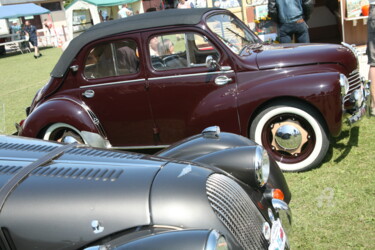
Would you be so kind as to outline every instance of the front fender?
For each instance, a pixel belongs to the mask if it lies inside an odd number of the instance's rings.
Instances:
[[[107,249],[107,247],[111,245],[111,249],[121,250],[140,249],[148,250],[155,249],[173,250],[178,249],[182,250],[186,249],[191,250],[199,250],[203,249],[212,250],[217,249],[218,246],[227,246],[227,243],[223,237],[217,231],[210,229],[194,229],[174,230],[158,232],[156,230],[151,232],[147,235],[139,234],[135,240],[129,239],[129,235],[121,236],[112,240],[104,245],[97,245],[85,248],[84,250],[94,250]]]
[[[201,134],[190,137],[178,142],[163,150],[156,153],[155,156],[171,158],[182,160],[190,161],[211,166],[216,167],[228,173],[246,184],[251,185],[250,180],[251,175],[247,173],[251,167],[250,165],[252,161],[248,159],[254,156],[246,149],[249,147],[258,145],[253,141],[245,137],[236,134],[221,132],[219,128],[215,126],[204,129]],[[288,204],[291,199],[291,193],[283,174],[275,161],[270,158],[270,167],[269,180],[266,187],[273,188],[277,188],[282,190],[285,196],[285,200]]]
[[[238,91],[239,95],[238,100],[239,111],[241,122],[241,127],[242,131],[248,131],[251,121],[260,110],[271,102],[276,101],[281,99],[286,100],[297,100],[313,107],[321,114],[325,121],[328,129],[333,136],[337,136],[341,132],[342,124],[342,102],[341,91],[339,81],[339,72],[333,72],[315,73],[300,75],[293,75],[289,72],[289,76],[283,75],[285,73],[276,72],[272,73],[268,71],[268,75],[272,74],[272,78],[266,75],[262,78],[252,79],[252,83],[248,83],[244,82],[238,86]],[[246,73],[239,78],[245,79]],[[247,79],[250,79],[247,75]]]
[[[70,125],[76,128],[80,131],[85,131],[93,133],[100,134],[100,131],[97,127],[87,111],[82,104],[70,99],[63,98],[59,99],[52,99],[47,101],[43,103],[35,109],[29,115],[25,120],[21,127],[19,135],[23,136],[36,138],[40,138],[44,129],[55,123],[65,123]]]

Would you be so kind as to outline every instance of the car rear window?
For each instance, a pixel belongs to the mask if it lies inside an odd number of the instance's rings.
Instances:
[[[122,40],[124,41],[119,41],[103,44],[98,45],[91,49],[87,57],[85,62],[84,75],[87,79],[95,79],[107,77],[124,75],[137,73],[139,70],[139,61],[137,45],[135,41],[131,40]]]

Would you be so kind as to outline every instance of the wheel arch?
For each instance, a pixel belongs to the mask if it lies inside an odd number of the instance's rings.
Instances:
[[[280,105],[284,105],[287,103],[293,103],[297,105],[305,105],[312,109],[319,115],[319,119],[323,128],[327,134],[331,134],[331,131],[329,127],[325,118],[318,108],[311,103],[305,100],[292,96],[281,96],[283,97],[278,97],[271,99],[268,100],[258,106],[254,111],[249,118],[246,128],[246,135],[249,139],[250,137],[250,128],[253,122],[256,117],[261,111],[270,107]]]
[[[102,135],[101,131],[100,131],[90,115],[83,105],[73,100],[60,98],[62,99],[53,99],[46,102],[42,104],[37,108],[27,117],[22,125],[22,131],[19,135],[23,136],[37,138],[42,138],[43,133],[51,126],[58,123],[65,124],[77,129],[79,131],[86,131]]]

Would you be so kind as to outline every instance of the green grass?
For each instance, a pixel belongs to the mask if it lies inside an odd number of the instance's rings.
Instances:
[[[285,174],[293,196],[290,206],[293,214],[293,230],[289,237],[293,249],[374,249],[375,223],[374,211],[375,205],[375,158],[374,154],[375,150],[375,119],[364,118],[360,124],[350,127],[345,127],[340,137],[332,140],[332,146],[323,164],[318,168],[308,172],[300,173],[289,173]],[[30,103],[36,91],[48,81],[50,72],[61,54],[61,49],[55,48],[42,50],[43,57],[35,60],[31,54],[15,55],[0,58],[1,77],[0,82],[0,133],[9,134],[15,132],[14,123],[25,118],[24,110]]]
[[[0,57],[0,67],[1,71],[0,82],[0,133],[10,134],[16,131],[14,124],[25,118],[25,108],[29,106],[37,90],[48,82],[50,73],[62,52],[62,50],[58,48],[50,48],[39,51],[44,55],[40,58],[34,60],[33,53],[18,54],[9,54]]]

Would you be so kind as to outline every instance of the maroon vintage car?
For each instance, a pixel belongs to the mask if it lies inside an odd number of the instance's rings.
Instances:
[[[357,56],[353,47],[346,44],[265,44],[242,22],[228,10],[208,9],[170,10],[148,13],[96,25],[71,41],[51,73],[51,79],[36,95],[27,113],[27,117],[18,127],[19,135],[54,140],[59,140],[67,135],[75,135],[83,142],[92,146],[123,149],[146,148],[162,148],[181,139],[197,133],[207,126],[218,125],[223,131],[237,133],[251,138],[268,149],[284,171],[304,171],[316,166],[321,162],[329,147],[329,136],[339,136],[346,114],[350,124],[357,121],[366,113],[368,88],[359,73]]]

